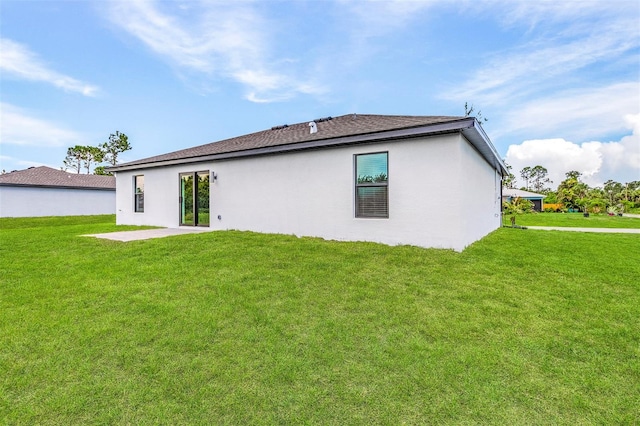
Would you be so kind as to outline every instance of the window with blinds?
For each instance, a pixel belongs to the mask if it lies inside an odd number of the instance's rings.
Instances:
[[[388,152],[381,153],[361,154],[355,156],[355,212],[357,218],[388,218]]]

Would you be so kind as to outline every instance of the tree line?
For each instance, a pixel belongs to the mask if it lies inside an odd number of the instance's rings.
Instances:
[[[553,183],[548,177],[548,170],[544,167],[540,165],[537,165],[532,167],[528,166],[523,168],[520,172],[520,176],[524,183],[524,186],[519,189],[521,189],[540,193],[544,193],[551,189],[547,186]],[[503,185],[508,188],[515,188],[516,180],[515,175],[511,172],[512,168],[511,166],[505,163],[507,167],[508,174],[503,181]]]
[[[566,178],[560,183],[555,191],[550,191],[545,198],[545,202],[550,203],[562,203],[565,208],[578,209],[585,212],[589,212],[598,213],[606,211],[610,213],[617,213],[628,212],[640,208],[640,181],[634,181],[622,183],[611,180],[607,180],[602,187],[591,187],[580,180],[581,173],[577,171],[570,171],[565,174]]]
[[[544,166],[537,165],[532,167],[525,167],[520,172],[520,176],[524,184],[519,189],[545,194],[544,204],[561,204],[562,207],[549,208],[553,210],[567,210],[571,209],[586,212],[598,213],[602,212],[619,213],[633,211],[640,209],[640,181],[634,181],[623,183],[608,179],[603,186],[592,187],[581,180],[582,174],[576,170],[565,173],[565,179],[559,183],[555,191],[549,187],[553,183],[548,177],[548,171]],[[503,179],[503,185],[507,188],[516,188],[516,178],[512,171],[512,167],[507,164],[508,175]]]
[[[115,134],[110,134],[108,141],[96,146],[88,146],[76,145],[67,149],[67,154],[63,162],[63,168],[72,170],[79,174],[84,169],[87,175],[91,173],[91,167],[95,165],[94,174],[99,175],[111,175],[104,171],[105,167],[100,163],[106,163],[114,167],[118,162],[118,155],[132,148],[129,142],[126,134],[116,131]]]

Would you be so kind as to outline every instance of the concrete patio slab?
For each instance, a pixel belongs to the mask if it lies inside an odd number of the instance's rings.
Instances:
[[[111,240],[124,242],[144,240],[155,238],[160,238],[172,236],[189,234],[207,232],[212,232],[213,230],[209,228],[185,227],[180,228],[161,228],[130,231],[124,231],[108,233],[82,235],[88,237],[92,237]]]

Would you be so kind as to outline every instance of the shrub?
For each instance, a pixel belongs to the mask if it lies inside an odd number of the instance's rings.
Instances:
[[[519,214],[533,212],[533,203],[526,199],[518,197],[514,197],[509,201],[503,203],[503,210],[505,214]]]
[[[618,211],[623,213],[624,212],[628,212],[633,209],[634,205],[634,203],[630,201],[622,200],[618,206]]]
[[[594,199],[589,202],[587,212],[597,213],[595,214],[600,213],[606,209],[606,201],[601,199]]]

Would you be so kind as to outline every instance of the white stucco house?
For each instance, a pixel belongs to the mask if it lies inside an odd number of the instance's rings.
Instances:
[[[70,173],[43,166],[39,166],[0,175],[0,217],[30,217],[115,214],[116,189],[115,178],[111,176],[104,176]]]
[[[267,130],[122,164],[106,169],[116,174],[116,215],[118,224],[151,225],[166,227],[203,226],[215,230],[240,230],[319,237],[332,240],[377,242],[392,245],[400,244],[460,250],[501,226],[501,180],[507,170],[480,124],[471,117],[362,115],[351,114],[290,125],[277,126]]]

